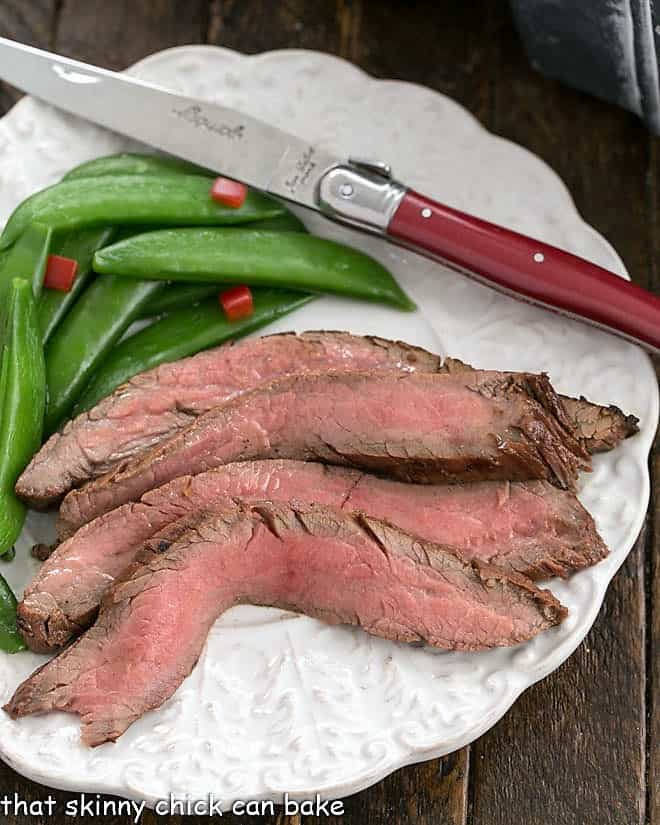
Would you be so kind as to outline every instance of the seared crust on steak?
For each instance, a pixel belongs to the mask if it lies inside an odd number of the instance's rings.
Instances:
[[[576,398],[564,395],[558,395],[568,424],[576,437],[590,454],[611,451],[623,440],[637,433],[639,420],[636,416],[624,414],[616,405],[602,406],[591,402],[583,396]],[[459,374],[463,372],[472,372],[475,368],[458,359],[448,358],[443,361],[442,371],[452,374]]]

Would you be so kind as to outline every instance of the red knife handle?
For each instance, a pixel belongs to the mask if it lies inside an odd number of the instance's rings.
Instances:
[[[656,350],[660,350],[660,298],[645,290],[584,259],[552,246],[433,201],[414,191],[407,189],[390,221],[386,233],[394,240],[443,260],[461,270],[471,273],[492,286],[573,316],[577,316]]]

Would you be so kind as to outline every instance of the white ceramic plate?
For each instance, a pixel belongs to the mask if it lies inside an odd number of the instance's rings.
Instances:
[[[413,254],[302,213],[312,230],[357,245],[388,264],[422,309],[414,315],[333,299],[322,299],[270,329],[331,328],[396,337],[490,368],[547,370],[559,391],[617,405],[641,418],[641,432],[612,453],[595,458],[593,474],[584,480],[580,495],[613,552],[603,563],[551,588],[571,612],[563,626],[519,647],[477,654],[440,653],[375,639],[356,629],[330,627],[306,617],[253,607],[234,608],[216,624],[200,663],[170,701],[141,719],[117,742],[90,751],[79,744],[77,718],[59,713],[14,722],[0,712],[0,755],[20,773],[50,785],[80,791],[104,791],[154,803],[171,793],[201,798],[212,792],[229,805],[233,799],[282,798],[283,794],[339,796],[365,788],[402,765],[441,755],[465,745],[491,727],[526,687],[554,670],[580,643],[596,617],[608,583],[625,558],[641,527],[650,494],[646,459],[658,419],[658,390],[649,360],[639,349],[601,332],[500,295]],[[311,52],[281,51],[250,58],[215,47],[183,47],[153,55],[133,69],[141,76],[192,95],[223,101],[342,153],[391,160],[400,179],[452,205],[566,248],[625,275],[623,264],[607,242],[581,220],[565,187],[551,170],[526,150],[488,134],[461,106],[428,89],[399,82],[373,80],[342,60]],[[5,218],[20,199],[51,182],[76,163],[126,147],[126,141],[25,98],[0,123],[0,217]],[[20,541],[16,561],[2,570],[19,593],[36,567],[27,548],[51,529],[50,518],[34,515]],[[6,701],[19,682],[45,658],[28,654],[0,656],[0,700]]]

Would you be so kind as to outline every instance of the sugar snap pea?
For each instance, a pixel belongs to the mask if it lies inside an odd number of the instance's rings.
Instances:
[[[283,213],[283,208],[272,199],[264,195],[251,191],[240,208],[230,208],[211,199],[209,192],[209,178],[197,175],[113,175],[63,181],[36,193],[21,203],[11,215],[0,238],[0,250],[12,245],[32,221],[39,221],[59,230],[123,224],[188,225],[209,225],[238,224],[276,216]]]
[[[74,416],[91,407],[135,374],[169,361],[192,355],[204,349],[248,334],[307,303],[315,297],[306,293],[283,290],[253,289],[254,313],[249,318],[232,322],[227,320],[215,299],[208,300],[196,306],[178,310],[127,338],[114,348],[94,375],[73,411]]]
[[[41,294],[45,270],[52,239],[52,228],[40,223],[34,223],[27,226],[14,245],[8,252],[2,266],[0,300],[0,308],[6,308],[11,281],[15,277],[23,278],[31,283],[33,294],[37,297]]]
[[[17,601],[15,596],[5,579],[0,574],[0,650],[10,653],[15,653],[26,649],[26,645],[18,631],[16,623],[16,615]]]
[[[164,285],[155,281],[140,281],[110,277],[96,279],[81,295],[51,337],[45,350],[48,401],[44,423],[45,434],[51,434],[68,414],[92,375],[129,326],[141,313],[145,305]]]
[[[240,283],[332,293],[386,303],[408,311],[415,306],[386,269],[378,262],[361,252],[326,239],[300,233],[242,229],[181,228],[144,233],[106,247],[95,254],[93,265],[96,272],[113,275],[162,280],[225,283]]]
[[[206,299],[218,294],[220,288],[217,284],[177,283],[168,283],[164,289],[156,294],[145,306],[142,312],[142,318],[148,318],[165,314],[194,306]]]
[[[45,433],[50,434],[65,419],[93,373],[133,321],[143,315],[145,306],[165,288],[164,284],[153,281],[111,278],[104,284],[105,279],[96,279],[82,293],[62,322],[49,339],[45,350],[48,397],[44,426]],[[128,239],[143,228],[138,226],[118,227],[116,236],[118,240]]]
[[[108,244],[114,230],[110,227],[103,229],[79,230],[64,234],[64,238],[55,242],[53,253],[78,260],[79,272],[70,293],[63,293],[53,290],[46,291],[42,297],[39,309],[45,342],[87,282],[93,253],[97,249]],[[174,157],[137,153],[122,153],[91,160],[72,169],[62,179],[66,180],[111,175],[142,174],[196,174],[213,176],[213,173],[195,165]],[[143,312],[144,317],[150,317],[193,305],[217,292],[216,286],[202,285],[172,285],[156,296]],[[253,222],[249,225],[256,228],[280,231],[305,231],[305,226],[294,214],[285,210],[282,215]],[[143,231],[151,231],[156,227],[146,226]],[[139,227],[135,227],[133,234],[137,234]]]
[[[284,214],[272,218],[268,218],[252,222],[249,225],[250,229],[258,230],[277,231],[283,232],[287,231],[296,232],[307,232],[306,228],[303,222],[295,215],[287,210]]]
[[[21,278],[14,278],[11,283],[8,304],[8,317],[0,377],[0,442],[2,449],[0,456],[0,554],[7,552],[13,545],[21,530],[25,519],[25,505],[15,496],[14,487],[17,478],[40,445],[46,393],[44,357],[34,298],[30,282]]]
[[[175,283],[169,283],[167,288],[157,294],[146,306],[143,312],[143,317],[151,317],[170,312],[177,309],[189,307],[219,292],[219,288],[217,284]],[[249,228],[279,231],[289,231],[306,232],[305,225],[294,215],[288,212],[280,216],[251,223]]]
[[[56,238],[52,246],[52,253],[74,259],[79,263],[77,275],[69,292],[64,292],[52,289],[44,289],[38,304],[38,315],[44,343],[47,343],[51,335],[88,283],[91,276],[91,265],[94,252],[108,243],[117,233],[112,227],[69,231]]]
[[[130,175],[135,174],[146,175],[185,174],[202,175],[208,177],[215,177],[214,173],[187,161],[169,156],[141,153],[121,153],[97,158],[79,165],[70,170],[63,176],[63,180],[70,180],[111,175]]]
[[[88,282],[93,255],[96,250],[105,246],[113,239],[117,241],[143,232],[154,231],[154,226],[132,226],[115,228],[111,227],[70,231],[54,241],[52,253],[78,259],[79,271],[70,293],[65,293],[54,290],[44,290],[39,305],[39,313],[45,342]],[[165,290],[158,292],[143,310],[142,317],[151,317],[192,305],[218,292],[218,285],[200,284],[170,284]],[[306,231],[303,223],[292,213],[286,212],[279,216],[250,223],[250,227],[280,231]]]

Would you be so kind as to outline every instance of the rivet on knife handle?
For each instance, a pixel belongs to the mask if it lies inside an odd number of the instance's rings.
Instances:
[[[342,164],[334,166],[320,179],[318,191],[319,205],[322,212],[330,217],[371,231],[385,233],[392,217],[403,199],[406,189],[387,175],[384,166],[358,161],[351,164]]]
[[[414,191],[408,189],[399,203],[387,229],[388,236],[425,254],[440,258],[455,268],[473,275],[491,286],[571,316],[576,316],[656,351],[660,351],[660,298],[591,262],[555,247],[433,201]]]

